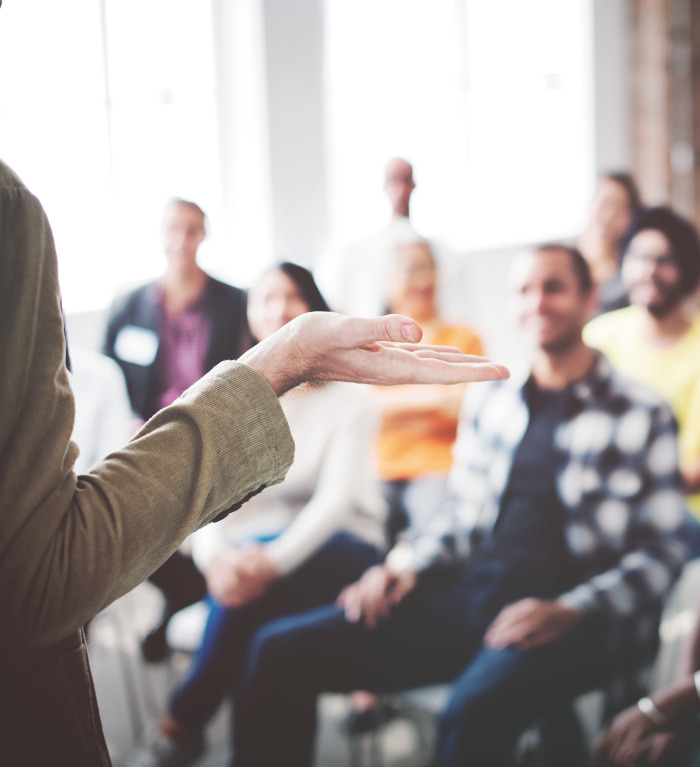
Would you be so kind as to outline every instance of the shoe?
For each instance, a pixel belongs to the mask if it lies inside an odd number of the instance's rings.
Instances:
[[[205,749],[205,743],[203,733],[199,732],[182,741],[176,741],[162,734],[156,724],[143,733],[132,752],[123,763],[121,767],[185,767],[193,762]]]
[[[170,650],[166,637],[165,627],[160,626],[147,634],[140,643],[142,656],[147,663],[158,663],[163,661],[168,657]]]
[[[350,735],[356,735],[367,734],[378,730],[392,720],[400,716],[401,712],[397,707],[389,703],[382,702],[377,705],[361,711],[351,711],[348,715],[345,721],[345,731]]]

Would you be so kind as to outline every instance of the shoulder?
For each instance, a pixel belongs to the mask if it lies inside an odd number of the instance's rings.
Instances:
[[[227,300],[235,302],[243,302],[247,293],[242,289],[225,282],[209,276],[209,289],[212,295],[220,298],[223,300]]]
[[[687,334],[691,344],[696,345],[700,347],[700,315],[697,315],[693,318],[691,326]]]
[[[110,313],[113,316],[126,312],[129,312],[147,305],[153,305],[156,301],[157,281],[151,281],[120,293],[119,293],[113,301]]]
[[[625,329],[631,325],[636,324],[638,313],[636,307],[630,306],[601,314],[588,322],[584,329],[584,338],[587,343],[594,345],[597,341],[609,338],[610,334],[616,334]]]
[[[19,192],[32,196],[27,188],[16,173],[8,166],[0,160],[0,192],[4,193]]]
[[[436,334],[436,344],[443,345],[456,346],[462,350],[465,354],[481,354],[483,350],[483,343],[477,333],[468,326],[445,324],[441,324],[438,328]]]
[[[33,234],[44,236],[50,229],[44,210],[38,198],[31,192],[14,171],[0,160],[0,215],[4,220],[7,230],[3,230],[3,239],[9,240],[10,227],[14,227],[14,232],[25,237]],[[19,226],[20,221],[27,222]]]
[[[523,381],[515,375],[514,379],[470,384],[467,388],[463,400],[460,421],[487,424],[502,423],[514,409],[522,407],[523,403],[523,396],[522,391]]]
[[[624,375],[613,368],[604,355],[600,354],[598,365],[599,378],[597,384],[592,387],[593,398],[597,406],[614,416],[623,417],[633,412],[643,415],[651,422],[674,424],[675,421],[672,410],[666,399],[655,390],[645,384]]]

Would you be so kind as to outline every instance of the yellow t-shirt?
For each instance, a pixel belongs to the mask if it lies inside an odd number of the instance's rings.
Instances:
[[[681,461],[700,457],[700,322],[696,319],[689,330],[677,341],[670,346],[662,347],[652,345],[643,337],[642,307],[631,306],[626,308],[598,316],[589,323],[584,330],[584,339],[587,344],[599,349],[607,356],[614,368],[625,375],[649,386],[662,395],[671,405],[679,425],[679,445]],[[689,505],[694,514],[700,518],[700,493],[688,496]]]
[[[408,385],[395,387],[375,387],[375,392],[382,418],[381,428],[377,437],[375,455],[379,477],[384,480],[411,479],[422,476],[448,474],[452,460],[452,446],[456,438],[459,409],[457,399],[464,390],[464,386],[420,385]],[[433,326],[422,340],[427,343],[457,347],[467,354],[483,355],[483,347],[480,338],[467,327],[445,325],[441,323]]]

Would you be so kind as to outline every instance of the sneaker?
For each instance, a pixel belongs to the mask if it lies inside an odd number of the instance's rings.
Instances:
[[[121,767],[184,767],[192,763],[205,749],[204,735],[200,732],[182,741],[176,741],[166,736],[155,726],[144,731],[132,752],[123,763]]]
[[[163,661],[168,657],[170,650],[167,640],[165,627],[160,626],[147,634],[140,642],[142,656],[147,663],[159,663]]]
[[[353,710],[348,714],[344,723],[344,728],[347,734],[352,735],[361,735],[378,731],[392,720],[400,716],[402,712],[395,706],[388,702],[381,702],[376,705],[361,711],[357,711]]]

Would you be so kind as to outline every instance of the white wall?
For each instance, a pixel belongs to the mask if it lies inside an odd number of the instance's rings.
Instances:
[[[596,169],[599,173],[608,170],[632,168],[632,34],[631,0],[593,0],[593,25],[594,69],[593,78],[595,118],[595,153]]]

